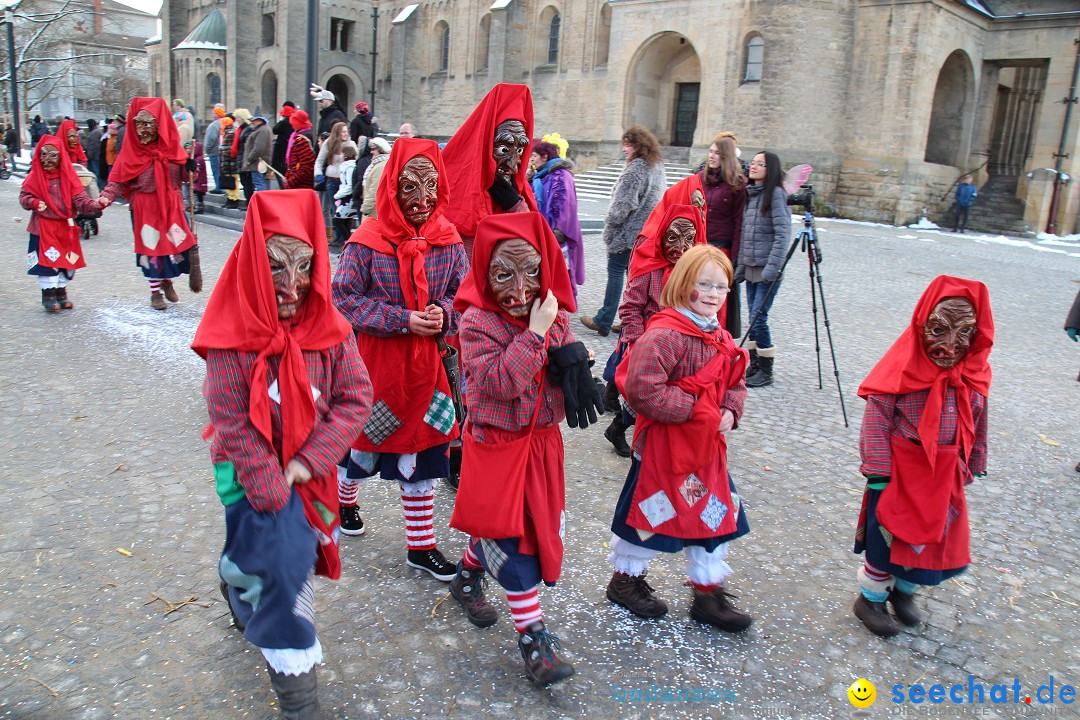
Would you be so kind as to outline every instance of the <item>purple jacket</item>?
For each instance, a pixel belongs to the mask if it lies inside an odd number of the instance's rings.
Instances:
[[[583,284],[585,278],[584,255],[582,233],[577,211],[577,199],[575,183],[571,171],[573,164],[566,159],[558,159],[539,170],[533,180],[534,192],[538,180],[541,186],[541,192],[537,193],[539,209],[567,251],[569,275],[575,288]]]

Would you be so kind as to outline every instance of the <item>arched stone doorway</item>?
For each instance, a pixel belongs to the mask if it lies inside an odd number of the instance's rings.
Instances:
[[[948,57],[940,70],[935,90],[924,157],[926,162],[954,166],[966,164],[970,140],[971,121],[974,116],[975,95],[973,66],[968,56],[963,50],[956,50]]]
[[[701,67],[697,52],[686,37],[676,32],[663,32],[651,37],[638,49],[630,63],[627,77],[624,112],[624,127],[636,123],[652,130],[663,144],[689,147],[693,144],[697,126],[697,114],[700,95]]]
[[[335,74],[327,80],[325,87],[334,94],[337,103],[345,112],[347,116],[350,113],[354,102],[352,84],[349,78],[342,74]]]
[[[261,93],[262,99],[260,107],[262,114],[272,117],[277,113],[277,104],[278,82],[276,74],[272,69],[267,69],[262,77],[261,86]]]

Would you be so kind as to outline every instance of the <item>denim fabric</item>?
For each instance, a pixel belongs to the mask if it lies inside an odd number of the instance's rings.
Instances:
[[[255,192],[269,189],[267,184],[266,176],[261,173],[256,172],[252,172],[252,179],[254,186]]]
[[[208,158],[214,182],[214,189],[220,189],[221,171],[220,156],[216,153],[209,156]]]
[[[775,288],[770,295],[769,290],[772,283],[766,282],[745,282],[747,299],[748,319],[753,322],[749,332],[749,340],[754,341],[759,349],[767,349],[772,347],[771,334],[767,323],[769,311],[780,288],[781,278],[777,278]],[[757,315],[756,322],[753,318]]]
[[[609,331],[615,317],[623,291],[623,287],[629,264],[631,254],[631,250],[608,254],[607,272],[608,276],[603,306],[594,317],[595,322],[605,331]]]

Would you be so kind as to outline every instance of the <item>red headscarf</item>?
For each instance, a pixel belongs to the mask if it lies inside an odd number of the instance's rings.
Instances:
[[[665,282],[674,266],[664,257],[662,243],[664,237],[671,223],[678,218],[685,218],[692,222],[696,232],[694,244],[706,244],[704,223],[698,210],[692,205],[671,204],[667,209],[652,235],[645,237],[637,246],[633,252],[629,269],[629,280],[662,268],[665,269]]]
[[[481,220],[477,227],[471,269],[462,282],[455,297],[454,306],[460,313],[472,306],[499,313],[515,324],[526,327],[527,321],[506,314],[489,288],[488,275],[491,257],[498,242],[508,239],[522,238],[538,251],[541,257],[540,286],[538,298],[543,300],[550,289],[554,294],[560,307],[570,313],[575,312],[576,308],[572,286],[561,249],[548,223],[540,213],[536,212],[491,215]]]
[[[65,148],[72,161],[84,164],[87,163],[87,157],[84,150],[79,142],[77,125],[73,119],[66,119],[60,124],[57,135],[63,142]],[[74,147],[69,147],[67,141],[67,130],[74,130],[76,134],[76,143]]]
[[[400,138],[395,141],[378,185],[376,196],[377,217],[364,223],[354,232],[348,241],[359,243],[382,254],[398,257],[399,279],[406,306],[412,310],[425,310],[429,301],[427,279],[424,269],[424,259],[429,246],[445,246],[462,242],[461,237],[445,216],[451,200],[447,175],[438,146],[434,141],[417,138]],[[418,228],[407,221],[397,201],[399,176],[406,163],[418,156],[427,157],[433,164],[438,174],[437,202],[434,210],[426,222]]]
[[[934,279],[919,299],[908,327],[871,371],[858,390],[859,396],[864,398],[876,394],[899,395],[929,389],[929,397],[919,425],[919,438],[931,464],[936,458],[941,411],[948,386],[956,388],[961,444],[970,453],[974,438],[974,426],[969,396],[971,389],[988,397],[991,381],[991,370],[987,359],[993,344],[994,326],[987,287],[981,282],[943,275]],[[951,369],[942,369],[932,362],[923,347],[923,329],[934,307],[949,296],[968,299],[976,310],[976,332],[968,353]]]
[[[704,202],[704,191],[700,176],[696,174],[687,177],[666,190],[657,206],[652,211],[647,219],[639,236],[650,237],[656,233],[668,208],[672,205],[689,205],[696,208],[693,204],[691,197],[695,191],[700,192],[702,202]],[[705,220],[703,216],[701,222],[700,236],[704,237]],[[697,213],[702,214],[704,208]],[[664,224],[665,230],[668,225]]]
[[[455,203],[447,209],[447,217],[464,236],[476,236],[478,222],[494,212],[488,190],[495,181],[496,163],[492,156],[492,143],[496,127],[502,122],[509,120],[520,120],[524,125],[526,137],[533,138],[533,109],[530,89],[525,85],[499,83],[493,87],[448,142],[442,152],[445,164],[450,174],[450,191]],[[518,194],[523,197],[531,210],[538,210],[526,177],[528,166],[528,148],[513,182]]]
[[[308,113],[303,110],[296,110],[288,115],[289,121],[294,130],[302,132],[307,130],[312,127]]]
[[[325,350],[339,344],[353,331],[349,323],[331,303],[329,260],[320,202],[313,190],[288,190],[254,194],[250,202],[242,235],[227,260],[209,300],[191,347],[204,358],[209,349],[228,349],[258,353],[250,378],[250,417],[253,424],[269,442],[273,441],[267,379],[267,357],[281,355],[278,374],[282,419],[282,462],[283,468],[305,442],[315,422],[315,409],[302,350]],[[266,239],[275,233],[297,238],[314,248],[311,289],[296,317],[286,323],[279,320],[275,290],[266,249]]]

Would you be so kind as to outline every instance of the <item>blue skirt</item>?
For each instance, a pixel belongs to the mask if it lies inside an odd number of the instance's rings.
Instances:
[[[398,469],[399,453],[368,453],[351,449],[338,466],[346,469],[345,476],[347,480],[359,480],[379,474],[381,478],[401,482],[414,482],[423,480],[449,477],[450,469],[448,453],[449,443],[444,443],[416,453],[416,468],[410,479],[404,478]]]
[[[876,516],[876,508],[882,494],[880,490],[867,489],[867,512],[865,534],[865,539],[856,541],[854,551],[857,555],[864,552],[866,561],[879,570],[890,573],[894,576],[918,585],[936,586],[948,579],[959,575],[966,571],[967,566],[944,570],[933,570],[918,568],[907,568],[893,563],[890,559],[891,549],[882,531],[888,532],[880,524]]]
[[[175,278],[181,275],[189,273],[190,265],[190,248],[177,255],[151,256],[136,253],[136,263],[146,278],[166,280]]]
[[[687,546],[702,546],[710,553],[718,546],[747,534],[750,530],[745,511],[745,506],[740,499],[736,529],[732,532],[725,535],[708,538],[687,539],[668,536],[657,533],[650,535],[647,539],[643,539],[638,530],[625,523],[629,514],[640,467],[640,460],[635,456],[617,504],[611,528],[614,534],[624,540],[638,546],[662,552],[677,553]],[[733,499],[738,497],[736,488],[729,472],[728,477],[730,489]]]

